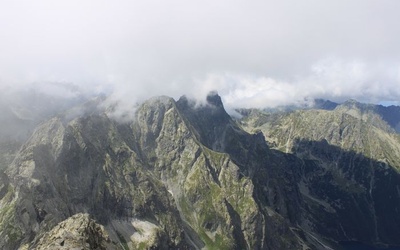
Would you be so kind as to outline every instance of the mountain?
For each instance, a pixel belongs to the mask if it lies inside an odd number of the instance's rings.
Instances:
[[[332,110],[314,109],[280,113],[267,113],[260,111],[251,112],[241,120],[242,127],[249,132],[260,132],[265,135],[265,139],[270,147],[284,153],[294,155],[302,162],[299,166],[301,172],[298,184],[300,192],[308,207],[305,213],[319,215],[310,218],[314,227],[318,225],[316,231],[338,242],[359,241],[372,245],[398,245],[397,235],[400,229],[399,224],[399,186],[400,154],[399,147],[400,137],[390,125],[381,116],[382,107],[358,103],[354,100],[350,100]]]
[[[26,141],[31,135],[36,127],[43,121],[51,118],[63,110],[68,110],[68,113],[81,114],[81,109],[84,108],[84,103],[88,102],[88,98],[82,94],[74,96],[69,96],[58,98],[52,95],[44,93],[34,88],[24,90],[14,91],[3,89],[0,92],[0,122],[1,126],[0,133],[0,171],[4,171],[4,168],[10,164],[14,158],[17,151]],[[64,89],[62,93],[68,93]]]
[[[135,111],[134,120],[121,122],[110,117],[110,110],[101,108],[102,99],[95,99],[66,112],[59,113],[40,124],[19,150],[11,147],[6,169],[0,176],[0,249],[280,249],[345,249],[348,241],[375,247],[400,246],[398,235],[400,231],[400,142],[392,123],[387,122],[376,109],[361,110],[358,105],[342,104],[330,109],[331,104],[312,109],[272,112],[257,110],[241,110],[243,117],[239,120],[231,118],[226,112],[220,97],[215,93],[209,93],[206,104],[200,105],[185,97],[175,100],[168,97],[155,97],[141,104]]]

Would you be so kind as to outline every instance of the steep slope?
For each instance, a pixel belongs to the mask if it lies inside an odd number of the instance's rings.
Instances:
[[[131,225],[125,225],[124,220],[137,219],[146,224],[149,220],[158,222],[157,230],[153,230],[154,236],[159,239],[154,244],[160,244],[166,247],[171,246],[187,245],[183,240],[178,212],[174,207],[172,199],[165,188],[148,169],[149,165],[140,158],[134,150],[136,145],[132,133],[120,133],[120,130],[130,130],[129,126],[120,126],[109,119],[103,114],[91,114],[71,121],[64,121],[60,118],[54,118],[40,126],[21,151],[7,173],[11,180],[11,189],[15,190],[12,201],[8,203],[12,208],[9,216],[5,219],[8,224],[15,225],[16,237],[12,239],[2,241],[3,247],[10,249],[33,241],[60,221],[80,212],[88,212],[97,220],[110,228],[109,232],[114,241],[124,241],[118,236],[123,234],[132,235],[138,230]],[[140,237],[134,244],[141,244],[145,247],[148,242],[142,242]],[[1,233],[7,233],[5,229]]]
[[[282,167],[281,162],[286,162],[285,159],[278,159],[269,150],[263,139],[262,134],[251,135],[242,130],[227,114],[224,109],[220,97],[212,92],[207,98],[208,104],[204,106],[198,107],[192,102],[183,97],[176,103],[184,116],[194,128],[200,141],[205,145],[218,152],[222,152],[228,155],[232,161],[238,168],[234,176],[240,180],[242,178],[250,179],[253,183],[252,194],[262,216],[258,216],[263,223],[261,228],[262,232],[263,242],[258,246],[262,249],[299,249],[303,244],[306,249],[306,244],[296,235],[295,230],[290,229],[290,222],[289,217],[295,218],[296,208],[299,204],[297,190],[291,188],[295,183],[290,174],[292,170],[289,164]],[[286,183],[279,183],[279,178],[287,174],[288,178],[286,179]],[[226,185],[228,186],[238,181],[232,178]],[[279,209],[283,210],[282,215],[274,211]],[[260,231],[253,231],[252,234],[258,234]],[[292,203],[285,202],[292,199]],[[239,197],[235,197],[235,199],[244,199]]]
[[[375,112],[366,105],[362,105],[350,100],[331,111],[323,110],[300,110],[292,112],[270,114],[254,110],[246,115],[242,121],[243,127],[250,131],[262,131],[269,145],[283,152],[293,154],[302,160],[298,166],[301,176],[297,185],[306,204],[301,227],[306,231],[312,228],[324,238],[339,242],[346,241],[355,241],[373,245],[400,245],[398,237],[400,218],[399,212],[400,206],[400,178],[399,174],[400,164],[400,145],[399,137],[389,125]]]
[[[400,151],[399,147],[400,137],[377,113],[370,109],[362,107],[368,107],[368,105],[359,104],[353,101],[349,101],[331,111],[323,110],[301,110],[285,113],[278,113],[270,114],[255,110],[244,118],[242,122],[243,127],[250,132],[262,131],[271,146],[287,153],[290,153],[298,140],[320,141],[325,140],[330,144],[341,148],[348,151],[353,151],[362,154],[367,157],[390,164],[394,167],[400,166]]]
[[[0,93],[0,122],[1,126],[0,133],[0,171],[3,171],[11,163],[19,149],[31,135],[34,130],[40,123],[53,117],[58,113],[68,110],[69,114],[73,112],[76,114],[83,114],[82,109],[88,109],[78,105],[86,102],[89,98],[77,93],[74,95],[67,95],[60,98],[42,92],[32,87],[31,89],[21,90],[17,91],[9,89],[3,89]],[[74,106],[79,108],[72,109]],[[67,90],[62,93],[67,93]]]
[[[90,218],[88,214],[77,214],[62,222],[61,222],[50,231],[44,234],[42,238],[33,247],[38,250],[55,250],[82,249],[86,250],[95,249],[103,250],[117,248],[116,244],[112,243],[103,226],[100,225]]]
[[[265,205],[257,200],[257,193],[261,190],[255,188],[252,177],[257,169],[264,167],[265,160],[258,160],[252,148],[262,152],[260,159],[264,159],[263,152],[268,149],[261,137],[249,135],[237,127],[222,108],[209,100],[208,107],[199,109],[181,104],[177,105],[173,99],[159,96],[146,102],[136,111],[136,120],[128,124],[121,124],[108,118],[107,114],[96,110],[71,120],[67,115],[53,118],[41,125],[20,151],[2,178],[0,209],[0,248],[6,249],[29,248],[51,244],[52,235],[63,233],[54,228],[59,223],[80,213],[87,213],[100,224],[104,226],[104,234],[109,235],[110,247],[130,249],[142,248],[219,249],[255,249],[300,248],[301,241],[289,227],[289,223],[281,215],[260,206]],[[202,120],[208,114],[200,115],[209,108],[217,108],[223,113],[214,113],[218,117],[223,117],[220,124],[205,119],[203,131],[197,130],[199,124],[192,123],[195,119]],[[230,126],[229,135],[222,138],[207,135],[223,125],[222,130]],[[211,145],[233,145],[229,149],[230,154],[219,148],[219,152],[212,150]],[[73,223],[87,224],[87,217],[73,217]],[[185,111],[191,109],[194,113],[189,117]],[[92,237],[93,232],[89,231],[87,238]]]
[[[102,99],[86,104],[77,114],[72,110],[42,123],[22,147],[5,173],[0,175],[0,249],[64,249],[74,246],[86,249],[338,249],[343,242],[354,241],[376,246],[399,245],[400,178],[397,170],[399,166],[399,142],[394,130],[375,113],[361,110],[348,104],[337,107],[333,110],[302,110],[271,114],[256,110],[248,111],[239,124],[226,113],[218,94],[210,93],[205,104],[199,105],[184,97],[177,101],[167,97],[153,98],[143,103],[135,112],[135,121],[121,123],[109,118],[108,112],[97,108]]]

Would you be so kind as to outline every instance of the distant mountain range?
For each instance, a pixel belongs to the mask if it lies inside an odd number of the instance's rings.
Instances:
[[[226,113],[220,97],[212,92],[204,105],[182,96],[178,101],[168,97],[155,97],[144,102],[134,111],[134,120],[121,122],[110,117],[113,107],[104,107],[103,98],[79,99],[64,105],[60,102],[57,109],[36,108],[25,106],[19,108],[2,105],[4,128],[0,136],[0,249],[280,249],[359,249],[359,247],[395,249],[400,247],[400,107],[365,104],[350,100],[342,104],[317,99],[312,107],[282,107],[274,109],[237,109],[242,118],[233,118]]]

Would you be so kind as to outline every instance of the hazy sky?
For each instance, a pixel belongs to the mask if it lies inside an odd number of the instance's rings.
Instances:
[[[325,98],[337,101],[354,98],[365,102],[400,101],[400,0],[301,0],[297,1],[205,0],[136,1],[114,0],[0,0],[0,88],[37,86],[60,96],[70,91],[59,87],[69,83],[78,86],[80,91],[95,93],[113,91],[113,97],[131,103],[156,95],[168,95],[176,98],[184,94],[201,98],[209,91],[217,90],[227,106],[259,107],[301,102],[306,98]]]

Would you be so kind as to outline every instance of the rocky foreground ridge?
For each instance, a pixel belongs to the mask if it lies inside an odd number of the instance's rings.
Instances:
[[[18,152],[10,153],[14,158],[0,177],[0,249],[330,249],[341,249],[343,242],[356,242],[373,246],[400,246],[400,141],[395,127],[374,110],[350,103],[337,106],[331,110],[317,109],[277,112],[254,110],[241,110],[243,117],[239,120],[231,118],[225,111],[219,95],[209,94],[206,104],[199,106],[185,97],[176,101],[168,97],[159,97],[148,100],[137,108],[134,121],[121,123],[109,118],[108,111],[89,107],[82,115],[71,117],[68,112],[54,117],[41,124]]]

